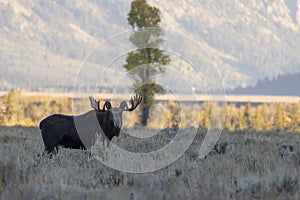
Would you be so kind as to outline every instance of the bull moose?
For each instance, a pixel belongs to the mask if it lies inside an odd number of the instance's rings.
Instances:
[[[61,146],[65,148],[80,149],[86,149],[91,147],[95,142],[97,132],[105,135],[110,142],[114,136],[118,137],[122,126],[122,111],[133,111],[140,104],[142,100],[142,96],[138,94],[130,98],[131,107],[129,108],[125,100],[121,102],[119,108],[112,108],[110,101],[106,101],[102,108],[100,108],[100,100],[96,101],[93,97],[89,97],[90,102],[91,106],[94,110],[92,110],[82,115],[76,116],[70,116],[59,114],[50,115],[41,121],[39,127],[40,128],[45,148],[43,154],[58,153],[58,146]]]

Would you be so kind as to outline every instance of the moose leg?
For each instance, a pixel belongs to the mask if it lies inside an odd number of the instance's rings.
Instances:
[[[50,147],[45,147],[45,149],[43,153],[43,156],[51,154],[54,152],[56,155],[55,151],[55,147],[49,148]]]
[[[63,136],[62,134],[59,134],[59,132],[56,127],[57,126],[51,125],[42,130],[42,136],[45,148],[43,155],[46,154],[57,154],[58,152],[58,144],[61,140]]]
[[[52,158],[53,153],[55,156],[58,152],[58,146],[56,145],[46,146],[45,144],[45,149],[42,155],[42,156],[49,155],[50,155],[50,158]]]

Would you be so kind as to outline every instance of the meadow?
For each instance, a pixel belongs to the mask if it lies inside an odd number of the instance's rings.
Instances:
[[[237,131],[224,131],[214,149],[203,159],[198,159],[198,152],[206,132],[205,128],[199,130],[192,144],[183,156],[167,167],[153,172],[136,174],[117,171],[106,166],[92,157],[86,152],[80,150],[60,149],[58,154],[51,158],[41,156],[44,148],[40,132],[37,127],[28,127],[16,126],[12,127],[0,126],[0,199],[300,199],[300,136],[299,132],[241,130]],[[150,150],[164,146],[168,138],[171,139],[174,132],[172,128],[167,128],[145,141],[137,141],[122,132],[120,137],[112,139],[114,143],[131,151]],[[180,130],[187,132],[194,131],[193,127]]]

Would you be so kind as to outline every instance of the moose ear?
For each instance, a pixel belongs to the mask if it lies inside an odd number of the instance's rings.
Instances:
[[[119,109],[126,110],[128,109],[128,105],[127,105],[126,101],[122,101],[120,104]]]

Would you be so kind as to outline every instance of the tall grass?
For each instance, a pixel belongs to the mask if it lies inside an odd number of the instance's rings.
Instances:
[[[226,150],[222,152],[216,148],[204,159],[198,159],[198,152],[206,130],[199,130],[195,140],[186,153],[171,165],[155,172],[140,174],[127,173],[114,170],[102,164],[98,161],[90,157],[88,153],[80,150],[60,149],[58,154],[51,159],[47,157],[40,157],[44,148],[40,132],[36,127],[0,127],[0,199],[201,199],[251,199],[255,198],[264,199],[300,199],[299,175],[300,165],[300,133],[255,132],[257,131],[224,132],[219,140],[218,144],[224,144]],[[145,151],[150,151],[164,146],[173,133],[171,129],[165,129],[158,136],[144,141],[137,140],[125,134],[113,140],[116,145],[134,152]],[[193,131],[190,129],[185,129],[181,131]]]

